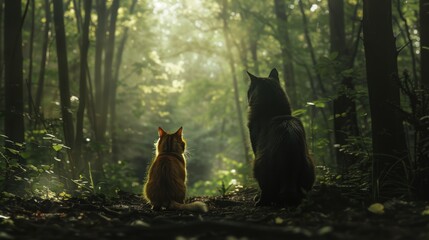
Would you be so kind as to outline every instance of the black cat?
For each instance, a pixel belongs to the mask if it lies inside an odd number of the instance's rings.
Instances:
[[[277,70],[273,69],[268,78],[261,78],[248,73],[251,79],[251,83],[248,92],[248,100],[249,108],[248,125],[252,147],[255,157],[253,169],[254,175],[261,189],[261,194],[255,206],[269,205],[286,206],[296,206],[300,204],[306,192],[312,188],[315,178],[314,164],[308,153],[304,128],[301,122],[298,118],[291,116],[291,108],[286,94],[281,87]]]

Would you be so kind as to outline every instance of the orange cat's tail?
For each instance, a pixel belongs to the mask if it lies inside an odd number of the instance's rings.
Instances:
[[[204,212],[202,213],[208,212],[208,208],[206,204],[202,202],[198,201],[192,202],[193,203],[182,204],[175,201],[172,201],[170,204],[169,208],[174,209],[181,210],[185,210],[197,212]]]

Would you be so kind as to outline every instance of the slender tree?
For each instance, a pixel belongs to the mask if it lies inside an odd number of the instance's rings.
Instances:
[[[398,172],[400,169],[391,170],[395,166],[402,166],[398,162],[403,161],[406,154],[406,148],[404,134],[401,120],[394,108],[400,106],[399,86],[394,80],[394,76],[397,75],[397,55],[394,37],[392,27],[392,2],[389,0],[379,0],[377,1],[363,0],[363,27],[366,65],[366,71],[371,112],[371,116],[373,155],[372,184],[374,196],[376,199],[383,195],[395,193],[392,190],[396,189],[395,181],[388,181],[395,175],[400,176],[404,172]]]
[[[33,55],[35,28],[35,2],[34,0],[30,0],[31,6],[31,10],[30,15],[31,13],[30,26],[31,24],[30,30],[29,49],[29,54],[28,52],[29,58],[28,73],[26,81],[27,85],[27,90],[28,96],[27,94],[28,108],[28,112],[31,117],[33,114],[33,107],[34,105],[32,92],[33,78],[32,80],[33,70]]]
[[[429,0],[420,0],[419,10],[420,16],[420,43],[421,61],[420,65],[421,67],[421,84],[428,89],[429,89],[429,66],[429,52]]]
[[[114,0],[111,5],[108,12],[107,10],[105,1],[97,1],[97,13],[98,19],[96,33],[95,85],[95,107],[96,119],[95,136],[97,143],[103,146],[98,152],[98,158],[94,163],[94,178],[98,181],[104,178],[103,164],[105,159],[108,142],[106,138],[107,125],[109,116],[109,108],[112,86],[112,77],[116,28],[117,16],[120,2],[118,0]]]
[[[112,88],[111,93],[112,97],[110,99],[110,112],[111,116],[110,121],[110,127],[112,146],[112,162],[117,163],[119,159],[119,151],[117,131],[116,116],[116,106],[117,86],[119,79],[120,68],[122,61],[123,53],[125,48],[125,44],[128,38],[129,27],[125,27],[123,31],[122,37],[118,45],[116,61],[114,67],[114,74],[112,80]],[[133,0],[129,10],[129,14],[133,14],[136,6],[137,0]]]
[[[103,84],[102,68],[103,64],[103,57],[105,48],[106,30],[107,12],[106,1],[102,0],[96,0],[97,23],[96,28],[95,53],[94,77],[95,97],[95,123],[94,128],[96,140],[101,144],[105,143],[104,142],[104,132],[100,131],[99,127],[102,121],[100,112],[102,108]]]
[[[55,28],[57,56],[59,77],[60,102],[64,136],[65,140],[65,144],[72,149],[74,148],[74,134],[73,116],[71,111],[70,92],[69,79],[68,70],[69,72],[68,64],[66,42],[65,30],[64,25],[64,10],[62,1],[53,1],[54,11],[54,22]],[[75,169],[74,169],[76,165],[73,158],[69,155],[70,156],[72,176],[74,179],[75,175]]]
[[[429,114],[429,71],[427,67],[429,63],[429,0],[420,0],[419,11],[420,16],[419,20],[421,60],[420,65],[421,75],[416,84],[414,84],[414,79],[409,78],[408,73],[404,73],[404,77],[401,86],[402,93],[409,98],[411,113],[404,112],[405,118],[414,128],[414,150],[413,159],[414,157],[413,180],[412,184],[414,196],[420,199],[429,200],[429,193],[427,189],[429,189],[429,152],[427,147],[429,143],[429,122],[427,118]],[[398,0],[398,11],[403,22],[406,23],[406,20],[400,11],[400,4]],[[408,33],[408,40],[411,41]],[[413,73],[414,76],[418,74]]]
[[[239,37],[240,44],[239,49],[243,64],[244,70],[250,71],[256,75],[259,75],[259,67],[260,63],[258,55],[260,40],[264,34],[264,30],[265,26],[264,22],[260,18],[260,14],[256,12],[251,10],[254,5],[251,1],[240,0],[233,3],[238,7],[237,11],[239,12],[242,19],[240,23],[241,23],[242,29],[245,30],[245,37]],[[250,60],[248,56],[250,52]]]
[[[40,113],[44,89],[45,76],[46,66],[48,59],[48,49],[49,37],[51,21],[51,16],[50,1],[46,0],[44,1],[45,23],[44,23],[41,57],[39,74],[38,78],[36,94],[35,99],[35,110],[36,114]]]
[[[286,4],[285,0],[274,0],[274,5],[275,13],[277,21],[277,37],[281,48],[282,66],[284,78],[285,88],[288,93],[292,107],[296,107],[297,105],[296,101],[297,101],[296,85],[295,80],[294,67],[291,54],[292,44],[289,36],[288,17],[286,13]]]
[[[354,91],[354,86],[352,77],[346,76],[341,76],[341,72],[352,67],[351,52],[347,47],[346,40],[344,14],[344,4],[343,0],[328,0],[329,12],[330,34],[330,49],[331,53],[337,53],[337,61],[340,66],[337,70],[340,82],[339,86],[337,90],[338,96],[333,101],[334,131],[335,143],[340,145],[346,145],[348,136],[357,136],[359,132],[358,129],[356,113],[356,106],[355,102],[349,94]],[[357,159],[351,155],[344,152],[337,148],[336,151],[337,163],[340,171],[345,171]]]
[[[221,11],[221,15],[223,27],[223,33],[226,45],[227,56],[229,64],[231,71],[233,83],[234,97],[239,124],[239,128],[240,134],[243,144],[244,155],[246,162],[250,162],[250,155],[249,157],[250,150],[247,139],[246,134],[240,101],[237,76],[234,59],[232,51],[232,47],[229,30],[228,17],[228,0],[222,0]]]
[[[101,109],[100,111],[101,117],[101,123],[100,130],[103,134],[107,131],[108,113],[110,103],[110,99],[112,92],[113,63],[114,57],[116,26],[117,17],[119,6],[119,0],[113,0],[112,4],[110,8],[110,19],[108,27],[108,33],[107,40],[105,44],[105,52],[104,73],[103,77],[104,81],[104,86]]]
[[[394,16],[393,20],[398,23],[399,24],[397,24],[403,37],[408,43],[408,48],[410,52],[411,64],[413,76],[413,78],[417,80],[417,70],[416,55],[412,38],[411,37],[411,30],[408,22],[405,16],[404,15],[402,8],[402,3],[406,3],[405,2],[400,0],[396,0],[396,7],[399,17],[402,21],[403,28],[397,19]]]
[[[76,129],[76,135],[73,152],[73,156],[77,162],[78,172],[84,172],[86,168],[86,164],[84,163],[81,155],[82,149],[83,135],[84,119],[84,115],[86,104],[87,94],[87,73],[88,59],[89,37],[89,27],[91,14],[92,4],[92,0],[86,0],[84,3],[84,9],[85,13],[83,25],[81,27],[82,30],[80,48],[80,63],[79,98],[79,104],[77,112]]]
[[[304,34],[305,40],[307,44],[308,50],[310,55],[313,68],[316,69],[317,63],[315,51],[311,40],[308,24],[308,20],[307,18],[302,0],[298,0],[298,1],[303,23]],[[319,73],[316,73],[316,77],[318,82],[318,84],[322,92],[322,93],[326,93],[326,90],[322,81],[321,77]]]
[[[3,21],[0,21],[0,80],[0,92],[4,93],[5,82],[3,77],[4,69],[4,51],[3,38],[4,28]],[[0,20],[3,19],[4,13],[4,0],[0,0]],[[4,101],[4,97],[0,97],[0,112],[4,112],[4,106],[5,108]],[[3,127],[4,125],[4,118],[0,116],[0,126]]]
[[[315,49],[314,49],[311,37],[309,28],[308,19],[304,8],[304,4],[302,0],[298,0],[298,4],[302,19],[303,28],[305,41],[307,46],[308,52],[310,56],[313,72],[317,69],[318,62],[317,62]],[[303,63],[304,67],[309,77],[310,84],[313,92],[313,96],[317,98],[319,95],[325,96],[327,92],[319,72],[315,72],[317,82],[314,81],[312,71],[308,68],[307,64]],[[329,128],[329,124],[327,115],[326,110],[329,110],[324,108],[319,109],[326,127]],[[326,138],[330,143],[329,145],[334,145],[330,142],[332,141],[331,133],[326,133]],[[334,158],[332,149],[331,148],[329,153]],[[318,93],[319,88],[321,93]]]

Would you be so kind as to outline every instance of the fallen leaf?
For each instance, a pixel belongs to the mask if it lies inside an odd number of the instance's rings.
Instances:
[[[333,228],[330,226],[325,226],[323,227],[318,230],[318,234],[320,235],[324,235],[329,233],[333,231]]]
[[[278,217],[275,218],[275,223],[278,224],[282,224],[284,221],[282,218]]]
[[[372,213],[377,214],[379,215],[384,214],[384,205],[380,203],[373,203],[375,204],[371,204],[368,208],[368,212],[369,211]]]
[[[140,226],[145,227],[149,227],[151,226],[147,223],[141,220],[136,220],[134,221],[129,225],[134,226]]]

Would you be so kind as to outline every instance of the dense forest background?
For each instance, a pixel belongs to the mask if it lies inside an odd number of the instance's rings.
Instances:
[[[172,132],[183,126],[188,146],[188,194],[193,196],[222,194],[246,186],[256,186],[252,178],[251,167],[252,156],[246,124],[248,71],[258,76],[266,76],[273,67],[277,68],[293,107],[293,114],[302,120],[306,129],[308,144],[317,166],[319,184],[343,184],[368,193],[374,199],[396,196],[428,198],[429,172],[429,1],[425,0],[363,0],[274,0],[270,1],[222,0],[179,1],[175,0],[140,1],[132,0],[4,1],[0,2],[1,35],[0,41],[1,111],[0,118],[3,152],[0,157],[0,182],[3,194],[17,194],[50,198],[63,198],[67,196],[98,194],[114,195],[120,190],[140,193],[147,166],[153,157],[158,125]]]

